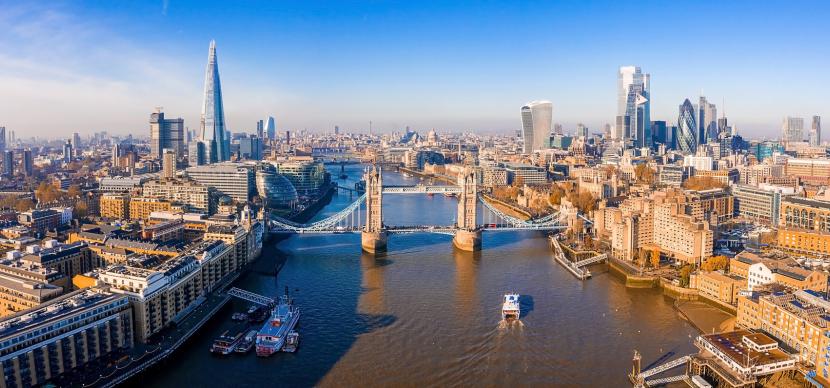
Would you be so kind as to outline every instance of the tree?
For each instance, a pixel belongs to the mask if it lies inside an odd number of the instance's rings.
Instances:
[[[690,280],[690,275],[692,271],[692,267],[691,266],[687,264],[681,268],[679,272],[680,278],[680,285],[684,287],[688,287]]]
[[[650,259],[651,263],[654,268],[659,268],[660,264],[660,251],[659,249],[655,249],[651,251],[651,255]]]
[[[31,209],[35,206],[34,202],[30,199],[26,198],[22,199],[19,199],[15,204],[15,208],[16,210],[21,212],[26,211]]]
[[[590,236],[592,235],[586,235],[584,239],[584,247],[587,249],[593,249],[594,245],[594,242],[592,237]]]
[[[716,188],[723,188],[727,186],[712,177],[704,176],[693,176],[683,182],[683,187],[687,189],[694,190],[706,190]]]
[[[87,203],[83,201],[78,201],[73,209],[73,216],[75,219],[79,219],[84,218],[88,215],[88,211],[89,211]]]
[[[52,202],[63,197],[64,194],[57,188],[53,185],[46,182],[41,182],[35,191],[35,195],[39,203],[47,203]]]
[[[67,196],[71,198],[74,198],[79,196],[83,193],[78,185],[72,185],[68,188],[67,192]]]
[[[654,181],[654,171],[647,163],[638,164],[635,168],[635,177],[637,181],[641,183],[652,184]]]
[[[725,256],[720,255],[718,256],[714,256],[707,259],[705,261],[700,267],[705,271],[711,271],[724,270],[728,269],[729,259]]]

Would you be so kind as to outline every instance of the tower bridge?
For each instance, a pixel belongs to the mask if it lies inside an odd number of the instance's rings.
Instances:
[[[477,180],[474,170],[468,169],[457,178],[457,185],[447,185],[443,186],[423,185],[404,186],[398,185],[384,186],[381,170],[374,166],[365,172],[364,179],[366,183],[365,192],[355,201],[337,213],[325,219],[306,224],[296,223],[273,215],[268,225],[270,232],[276,234],[323,234],[360,233],[362,249],[371,253],[385,250],[389,234],[430,233],[452,235],[454,245],[459,249],[467,251],[481,250],[482,232],[521,230],[553,231],[567,228],[558,212],[538,219],[524,220],[506,214],[484,200],[480,201],[488,211],[483,217],[482,224],[478,224],[477,205],[480,197],[478,193]],[[383,224],[383,194],[455,194],[458,199],[455,225],[426,225],[392,226]]]

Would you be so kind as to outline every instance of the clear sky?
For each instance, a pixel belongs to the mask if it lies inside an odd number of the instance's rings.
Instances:
[[[117,134],[147,134],[149,113],[161,105],[168,116],[183,117],[188,127],[197,129],[209,40],[216,39],[228,127],[234,131],[254,131],[256,119],[273,114],[279,129],[365,129],[370,119],[379,131],[410,126],[417,129],[504,131],[517,129],[521,104],[538,98],[554,102],[554,120],[570,130],[580,121],[595,130],[615,116],[616,72],[620,65],[639,65],[652,76],[652,119],[676,121],[678,106],[686,98],[696,100],[701,91],[722,110],[725,99],[727,117],[748,137],[777,136],[785,115],[808,117],[817,114],[825,116],[830,129],[830,2],[822,1],[535,1],[375,1],[353,2],[319,1],[244,1],[226,5],[218,1],[0,1],[0,124],[22,136],[60,136],[104,130]]]

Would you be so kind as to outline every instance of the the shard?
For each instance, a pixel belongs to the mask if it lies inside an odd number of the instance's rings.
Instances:
[[[230,152],[226,136],[224,112],[216,51],[215,41],[210,41],[209,54],[205,77],[204,90],[204,97],[201,115],[201,139],[205,144],[205,157],[209,163],[225,161],[230,159]]]

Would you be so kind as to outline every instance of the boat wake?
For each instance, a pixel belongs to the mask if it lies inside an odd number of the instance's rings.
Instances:
[[[515,319],[509,319],[507,320],[504,319],[500,320],[498,325],[498,329],[503,330],[507,330],[516,328],[520,329],[525,327],[525,325],[521,320]]]

